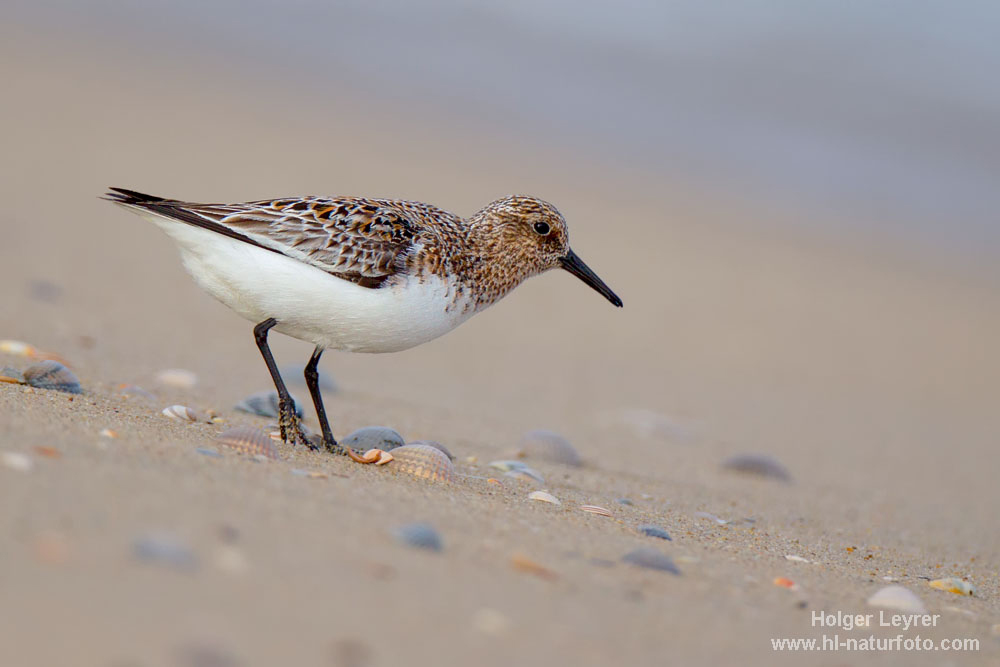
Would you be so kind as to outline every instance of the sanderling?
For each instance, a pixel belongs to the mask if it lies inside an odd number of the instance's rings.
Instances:
[[[328,422],[319,389],[317,365],[325,348],[374,353],[401,351],[439,337],[504,297],[525,279],[553,268],[563,268],[581,279],[619,308],[623,301],[569,248],[566,220],[551,204],[533,197],[512,196],[495,201],[467,219],[420,202],[350,197],[315,197],[285,198],[234,204],[200,204],[162,198],[113,187],[105,197],[154,222],[179,244],[184,266],[199,286],[255,325],[254,334],[279,396],[279,423],[282,440],[318,448],[303,435],[293,403],[268,346],[267,337],[271,329],[316,345],[304,374],[322,430],[323,444],[330,452],[347,453],[337,445]]]

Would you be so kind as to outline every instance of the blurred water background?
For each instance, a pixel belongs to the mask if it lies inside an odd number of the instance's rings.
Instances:
[[[270,90],[289,97],[289,104],[330,104],[331,123],[344,99],[334,93],[341,85],[379,100],[386,108],[459,123],[478,131],[515,135],[615,167],[662,173],[665,179],[793,207],[799,224],[845,235],[876,236],[952,259],[992,263],[1000,250],[1000,189],[995,182],[1000,171],[1000,5],[989,2],[948,2],[817,0],[759,0],[728,2],[622,0],[616,3],[446,0],[404,1],[241,0],[191,1],[52,0],[7,3],[6,29],[64,38],[131,59],[162,58],[217,63],[240,81],[265,85],[266,90],[247,89],[248,102]],[[242,85],[221,79],[219,86]]]

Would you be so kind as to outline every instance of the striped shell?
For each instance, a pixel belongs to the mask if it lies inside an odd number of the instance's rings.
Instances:
[[[391,452],[393,459],[386,467],[404,472],[416,477],[438,481],[450,482],[454,480],[454,466],[445,454],[433,446],[415,444],[394,448]]]
[[[607,509],[599,506],[591,505],[582,505],[578,508],[582,511],[603,516],[610,517],[612,516],[611,512]]]
[[[219,445],[250,456],[262,455],[270,459],[279,460],[280,456],[278,449],[268,433],[259,428],[242,426],[228,429],[219,434],[215,440]]]
[[[23,374],[25,384],[38,388],[61,391],[74,394],[82,394],[82,388],[76,375],[62,364],[52,360],[44,360],[28,367]]]

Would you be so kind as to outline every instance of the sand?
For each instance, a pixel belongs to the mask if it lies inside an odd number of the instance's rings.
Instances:
[[[72,665],[843,664],[997,664],[1000,615],[996,397],[1000,381],[998,276],[935,261],[901,246],[808,233],[774,203],[745,202],[623,165],[612,165],[417,114],[406,118],[345,94],[352,104],[295,107],[251,92],[268,79],[213,85],[214,70],[191,75],[186,62],[138,67],[109,53],[33,50],[13,36],[1,47],[4,211],[0,218],[0,338],[22,340],[68,359],[86,391],[80,397],[0,383],[0,449],[30,456],[28,473],[0,465],[0,665]],[[575,250],[625,299],[619,311],[567,274],[546,274],[448,336],[409,352],[380,356],[328,353],[322,367],[340,386],[326,402],[337,435],[374,424],[392,426],[409,439],[437,439],[457,455],[458,482],[434,484],[281,445],[281,462],[259,463],[229,452],[219,458],[198,454],[224,426],[268,423],[231,410],[237,400],[270,386],[248,324],[199,291],[184,273],[171,242],[149,224],[96,198],[111,184],[195,200],[237,200],[310,193],[383,195],[425,200],[465,214],[508,192],[533,192],[556,203],[570,222]],[[888,578],[916,592],[940,623],[904,637],[978,638],[981,650],[967,653],[774,653],[771,638],[822,637],[812,612],[868,613],[865,600]],[[570,438],[586,462],[580,469],[530,459],[562,506],[527,501],[530,484],[487,484],[488,461],[509,457],[524,431],[549,428]],[[752,451],[773,456],[791,471],[792,483],[732,473],[719,466],[728,456]],[[413,520],[432,523],[445,543],[439,554],[403,546],[392,530]],[[681,576],[627,566],[621,556],[644,545],[672,556]],[[188,555],[172,564],[137,557],[135,544],[151,536],[170,541]],[[218,411],[226,424],[182,424],[159,413],[173,403]],[[973,598],[932,590],[926,580],[943,576],[967,577],[977,588]],[[166,368],[189,368],[200,380],[190,389],[159,386],[155,374]],[[281,364],[305,362],[309,346],[276,335],[273,346]],[[671,542],[640,535],[635,527],[650,522],[670,531]],[[153,392],[154,401],[119,396],[121,382]],[[611,518],[580,512],[583,503],[607,507]],[[0,365],[28,366],[25,358],[0,354]],[[773,585],[776,576],[793,580],[797,591]],[[512,566],[516,558],[538,564],[535,572]],[[842,640],[870,633],[840,630]]]

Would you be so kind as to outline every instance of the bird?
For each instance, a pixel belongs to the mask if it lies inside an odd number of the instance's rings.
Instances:
[[[280,437],[284,442],[357,458],[335,440],[319,388],[318,363],[326,348],[363,353],[386,353],[405,350],[441,336],[503,298],[526,279],[552,269],[567,270],[619,308],[624,303],[570,248],[567,221],[552,204],[532,196],[514,195],[495,200],[467,218],[421,202],[367,197],[290,197],[229,204],[195,203],[150,195],[114,186],[102,197],[154,223],[178,245],[184,267],[201,288],[254,325],[254,337],[278,393]],[[296,415],[295,406],[267,343],[271,330],[314,344],[314,350],[303,372],[321,429],[322,442],[307,438]]]

